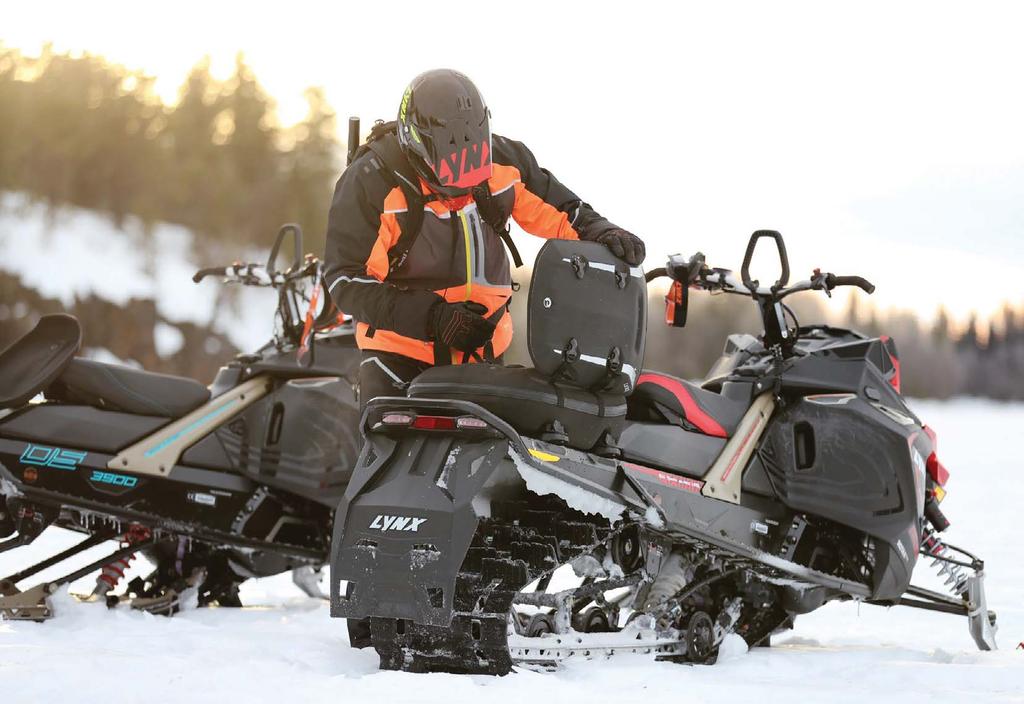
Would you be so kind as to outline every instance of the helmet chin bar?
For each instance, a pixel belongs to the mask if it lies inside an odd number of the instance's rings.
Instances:
[[[432,192],[444,198],[448,199],[462,197],[467,195],[473,190],[469,187],[459,187],[442,185],[437,175],[424,160],[422,156],[413,152],[406,150],[406,155],[416,172]]]

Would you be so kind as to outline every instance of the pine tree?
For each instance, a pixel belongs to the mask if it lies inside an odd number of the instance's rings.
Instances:
[[[980,349],[980,344],[977,332],[978,321],[976,312],[971,312],[966,329],[959,339],[958,343],[961,348],[967,350],[976,350]]]
[[[859,294],[855,291],[849,293],[847,307],[845,314],[845,325],[851,329],[858,329],[860,323],[859,319],[860,303]]]
[[[283,214],[280,175],[282,170],[280,154],[277,148],[277,132],[273,112],[274,104],[259,84],[241,53],[236,56],[235,72],[224,87],[222,98],[228,133],[223,150],[223,156],[230,169],[234,188],[222,206],[231,216],[224,226],[233,231],[237,237],[251,240],[256,233],[272,230],[279,224]]]
[[[222,148],[217,143],[217,127],[219,118],[224,110],[220,87],[210,74],[210,60],[207,56],[192,69],[179,91],[179,102],[169,111],[163,137],[169,156],[166,177],[167,206],[164,219],[182,223],[205,235],[220,235],[227,229],[230,219],[224,212],[223,203],[234,187],[231,171],[223,159]]]
[[[288,155],[285,191],[286,203],[286,218],[301,223],[306,234],[306,247],[308,251],[319,252],[323,251],[327,212],[330,204],[333,183],[338,175],[340,145],[335,135],[336,115],[327,103],[322,89],[311,88],[304,93],[309,107],[305,119],[291,131],[295,142]]]
[[[948,341],[950,336],[950,323],[948,314],[944,306],[940,306],[931,330],[931,340],[937,345],[942,344]]]

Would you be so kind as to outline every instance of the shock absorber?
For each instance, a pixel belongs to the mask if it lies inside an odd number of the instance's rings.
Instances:
[[[93,596],[102,598],[118,586],[135,555],[134,553],[111,562],[103,566],[96,580],[96,585],[92,593]],[[137,524],[132,524],[123,536],[122,547],[126,547],[146,541],[150,536],[150,530],[144,526]]]
[[[937,532],[930,526],[925,526],[922,535],[921,552],[932,559],[932,566],[937,568],[939,575],[945,578],[945,583],[956,595],[962,595],[967,591],[969,577],[963,565],[957,563],[951,555],[949,550]]]

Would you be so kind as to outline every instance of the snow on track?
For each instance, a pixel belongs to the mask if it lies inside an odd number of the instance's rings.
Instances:
[[[58,598],[56,619],[46,623],[0,622],[0,701],[7,703],[67,701],[151,702],[310,702],[395,704],[402,702],[484,703],[643,702],[901,702],[1024,702],[1024,650],[1013,649],[1024,637],[1024,550],[1020,546],[1021,489],[1024,477],[1019,441],[1024,422],[1024,406],[966,400],[949,403],[917,402],[914,410],[938,432],[940,457],[951,471],[950,493],[943,506],[953,523],[947,539],[977,552],[987,562],[989,606],[998,612],[1000,652],[978,653],[969,636],[965,619],[896,608],[889,609],[853,604],[835,604],[797,620],[796,629],[778,639],[773,647],[745,653],[733,647],[713,668],[655,663],[641,656],[617,657],[607,662],[577,662],[554,673],[521,672],[502,678],[378,672],[375,653],[350,649],[343,621],[329,619],[327,604],[303,596],[285,575],[249,583],[243,589],[244,609],[195,609],[170,619]],[[30,548],[0,555],[0,576],[73,542],[74,536],[52,529]],[[76,591],[89,591],[91,578],[75,584]],[[928,567],[918,569],[922,583],[929,583]]]

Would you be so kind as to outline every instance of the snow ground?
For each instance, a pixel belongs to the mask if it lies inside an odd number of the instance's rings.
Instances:
[[[1024,406],[963,400],[949,403],[915,403],[916,411],[938,431],[940,456],[953,474],[944,508],[954,523],[947,536],[987,559],[989,606],[999,613],[999,652],[976,652],[963,618],[906,610],[837,603],[798,620],[795,630],[779,638],[773,648],[730,653],[713,667],[693,667],[653,662],[641,656],[618,657],[606,662],[577,662],[554,673],[521,672],[504,678],[378,672],[375,653],[350,649],[343,621],[329,619],[327,604],[303,596],[286,575],[250,582],[242,590],[247,609],[193,609],[170,619],[57,598],[57,618],[46,623],[0,622],[0,689],[3,702],[89,701],[142,702],[418,702],[633,702],[637,701],[720,702],[747,701],[770,702],[1024,702],[1024,650],[1014,650],[1024,638],[1024,567],[1017,523],[1022,469],[1017,442],[1024,423]],[[74,541],[69,534],[52,529],[30,548],[0,555],[0,574],[9,573]],[[76,584],[75,591],[89,591],[92,578]],[[928,568],[922,565],[921,578],[927,584]]]

